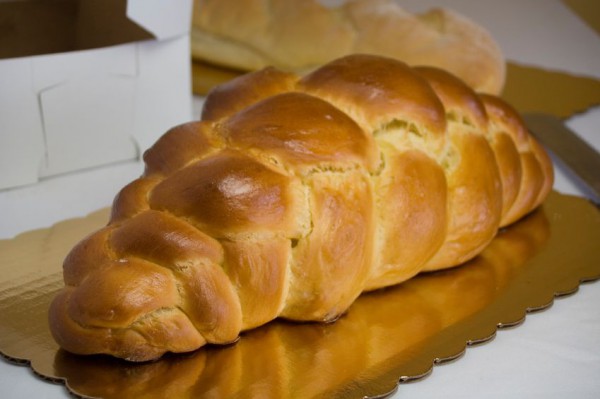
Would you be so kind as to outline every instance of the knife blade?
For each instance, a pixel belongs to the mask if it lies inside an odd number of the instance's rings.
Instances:
[[[577,134],[568,128],[561,119],[552,115],[537,113],[530,113],[522,115],[526,124],[532,135],[543,145],[561,161],[588,190],[593,200],[596,204],[600,203],[600,154],[584,140],[580,138]]]

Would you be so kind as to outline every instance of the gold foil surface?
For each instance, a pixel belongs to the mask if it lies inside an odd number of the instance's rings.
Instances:
[[[600,104],[600,80],[588,77],[574,75],[548,69],[543,69],[524,65],[514,62],[508,62],[506,81],[501,97],[521,113],[529,113],[533,112],[550,114],[563,119],[585,111]]]
[[[498,328],[517,325],[524,320],[526,313],[548,307],[556,296],[575,292],[581,282],[600,279],[600,213],[597,207],[586,200],[553,192],[542,207],[514,225],[502,230],[482,254],[466,264],[453,269],[420,275],[398,286],[362,295],[342,318],[331,324],[274,322],[243,334],[237,343],[222,347],[204,347],[192,353],[166,356],[155,362],[134,364],[106,356],[77,356],[59,349],[48,332],[46,312],[51,299],[62,284],[61,263],[68,250],[86,234],[98,228],[107,220],[108,210],[99,211],[85,218],[66,221],[47,229],[26,233],[11,240],[0,240],[0,350],[8,359],[30,366],[39,377],[65,384],[73,394],[83,397],[110,398],[348,398],[383,397],[397,390],[399,383],[419,379],[429,374],[435,364],[460,357],[468,346],[491,340]]]

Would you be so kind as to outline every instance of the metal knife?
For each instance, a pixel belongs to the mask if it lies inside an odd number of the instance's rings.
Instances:
[[[523,117],[526,124],[532,135],[537,139],[563,163],[580,181],[589,191],[593,201],[598,205],[600,202],[600,153],[583,140],[575,133],[566,126],[560,118],[550,115],[537,113],[523,114]]]

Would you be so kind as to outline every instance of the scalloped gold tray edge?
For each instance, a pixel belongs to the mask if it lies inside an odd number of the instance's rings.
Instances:
[[[9,361],[30,367],[36,375],[47,381],[64,384],[72,394],[82,397],[159,397],[169,390],[170,397],[203,397],[204,391],[217,390],[233,397],[264,396],[265,392],[274,397],[291,397],[290,391],[305,397],[386,397],[397,391],[400,384],[421,380],[431,374],[435,366],[460,359],[469,347],[493,341],[498,330],[518,326],[524,322],[528,314],[550,308],[557,297],[575,294],[582,283],[600,279],[600,255],[593,244],[600,242],[600,211],[586,200],[553,192],[541,209],[501,233],[481,256],[461,267],[442,272],[425,274],[399,286],[361,296],[345,316],[332,325],[294,324],[279,321],[245,334],[239,343],[226,348],[205,348],[191,354],[169,356],[149,364],[131,365],[101,357],[78,357],[58,350],[47,330],[45,310],[52,295],[60,286],[60,263],[66,252],[84,235],[102,225],[107,216],[107,209],[95,212],[85,217],[61,222],[49,228],[21,234],[10,240],[0,240],[0,309],[5,317],[0,322],[0,353]],[[538,282],[541,276],[551,283],[549,287],[531,287],[531,281]],[[256,367],[259,360],[273,365],[265,370]],[[255,392],[257,378],[265,384],[260,393]],[[25,311],[9,311],[17,306]]]

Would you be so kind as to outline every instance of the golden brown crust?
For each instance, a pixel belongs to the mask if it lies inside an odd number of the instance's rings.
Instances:
[[[281,317],[297,320],[331,321],[342,315],[362,292],[400,283],[422,271],[453,267],[477,255],[502,226],[515,221],[541,203],[552,186],[552,164],[541,146],[531,138],[514,109],[495,97],[478,95],[460,80],[446,72],[430,68],[412,69],[396,60],[368,55],[354,55],[333,62],[301,78],[271,70],[253,73],[212,92],[205,120],[174,127],[145,153],[146,168],[144,175],[122,189],[115,199],[110,223],[75,246],[64,261],[65,288],[58,294],[48,313],[52,333],[62,348],[79,354],[105,353],[135,361],[154,359],[166,352],[186,352],[208,343],[231,343],[243,331]]]
[[[388,59],[386,63],[380,63],[381,57],[367,55],[340,58],[303,77],[299,82],[299,88],[330,102],[353,117],[364,130],[372,132],[385,129],[396,124],[406,125],[408,132],[424,139],[430,151],[437,154],[441,151],[445,143],[446,120],[442,103],[428,83],[404,63]]]
[[[113,223],[130,218],[142,212],[150,209],[147,199],[147,195],[153,187],[161,181],[160,178],[154,177],[140,177],[122,188],[115,198],[112,205],[110,223]]]
[[[221,136],[225,138],[230,146],[245,152],[250,151],[260,152],[274,158],[284,167],[306,170],[322,164],[341,166],[356,164],[373,170],[379,162],[373,141],[350,117],[329,103],[317,97],[297,92],[291,92],[272,96],[253,105],[234,115],[219,126]],[[272,110],[277,109],[277,114]]]
[[[449,132],[452,144],[461,157],[468,157],[468,162],[462,160],[453,168],[446,172],[448,184],[448,226],[444,244],[432,258],[425,264],[424,270],[435,270],[454,266],[463,263],[477,255],[493,238],[497,231],[501,215],[502,201],[500,179],[492,150],[484,137],[450,127]]]
[[[464,83],[449,73],[436,68],[428,67],[415,70],[425,78],[443,103],[448,121],[447,133],[452,154],[445,169],[448,188],[448,224],[445,243],[426,264],[424,270],[433,270],[450,267],[463,263],[476,255],[489,243],[496,233],[501,216],[502,206],[502,196],[499,170],[494,158],[494,154],[488,140],[487,118],[484,106],[475,92]],[[453,157],[468,158],[468,162],[462,159],[455,161]],[[464,209],[471,210],[465,213]]]
[[[371,274],[365,289],[376,289],[407,280],[421,271],[424,263],[437,252],[445,240],[447,232],[447,181],[443,169],[432,159],[418,150],[399,151],[386,146],[381,149],[385,155],[386,167],[382,173],[374,179],[374,189],[378,203],[376,207],[376,229],[374,257]]]
[[[493,136],[490,144],[494,152],[496,161],[500,174],[502,186],[502,214],[501,227],[509,224],[508,214],[514,203],[519,192],[523,172],[520,158],[520,154],[515,144],[510,135],[504,132],[496,132]]]
[[[222,238],[237,233],[267,231],[287,231],[293,228],[294,217],[293,210],[289,205],[295,202],[289,179],[284,173],[236,151],[225,150],[217,154],[210,156],[176,172],[156,186],[149,196],[148,201],[152,209],[167,210],[176,215],[184,217],[195,226],[210,235]]]
[[[167,176],[182,168],[188,163],[194,160],[202,157],[213,151],[219,144],[217,138],[211,134],[212,130],[211,125],[205,122],[194,122],[177,126],[171,129],[158,139],[156,143],[143,154],[143,159],[146,166],[144,173],[145,176],[159,175],[163,176]]]
[[[285,302],[287,293],[287,282],[289,278],[288,264],[291,256],[291,245],[290,240],[284,237],[272,236],[253,240],[221,241],[225,254],[224,270],[236,289],[242,306],[243,324],[242,329],[245,330],[262,325],[278,317]]]
[[[367,175],[361,171],[349,170],[340,178],[340,172],[324,172],[311,175],[306,184],[310,192],[309,205],[311,212],[312,227],[310,234],[298,240],[290,266],[291,276],[285,308],[281,312],[282,317],[298,320],[315,320],[324,321],[336,319],[345,311],[362,291],[362,284],[356,285],[357,281],[364,281],[369,274],[372,254],[372,233],[373,229],[372,214],[373,210],[371,186]]]
[[[498,97],[484,94],[480,96],[485,106],[490,122],[490,130],[494,136],[502,134],[509,135],[519,155],[519,166],[511,166],[520,169],[519,180],[515,182],[518,187],[517,194],[514,200],[510,205],[506,204],[507,211],[503,214],[501,226],[505,226],[515,222],[541,203],[540,198],[545,198],[552,187],[554,177],[550,158],[529,133],[521,117],[515,109]],[[504,160],[499,160],[499,165],[505,164],[508,170],[510,164]],[[511,184],[503,180],[502,182],[504,186]],[[496,158],[501,158],[498,152]],[[504,191],[511,190],[505,187]]]
[[[112,231],[112,227],[106,227],[83,239],[73,247],[63,262],[63,278],[66,285],[71,286],[78,286],[87,276],[87,275],[95,270],[104,266],[114,259],[114,254],[108,244],[108,239]]]
[[[268,67],[252,73],[239,76],[231,81],[215,87],[210,92],[204,103],[202,113],[202,119],[216,121],[233,114],[261,100],[277,94],[291,90],[297,78],[295,74],[286,73],[272,67]]]
[[[542,204],[542,203],[549,194],[552,189],[554,180],[554,171],[552,161],[549,155],[542,146],[533,136],[529,135],[530,149],[541,169],[542,175],[542,185],[535,200],[532,205],[534,208]]]
[[[420,75],[425,78],[443,104],[445,112],[445,118],[450,121],[472,127],[474,131],[484,135],[488,135],[487,128],[488,121],[485,108],[480,98],[471,87],[461,80],[447,71],[433,67],[415,67],[414,70]]]
[[[117,328],[123,325],[129,325],[142,316],[158,309],[171,307],[179,301],[179,297],[173,276],[166,270],[150,262],[131,258],[131,259],[113,261],[104,267],[93,271],[79,284],[77,289],[72,292],[67,310],[68,315],[82,325],[93,325],[97,327],[112,328]]]

